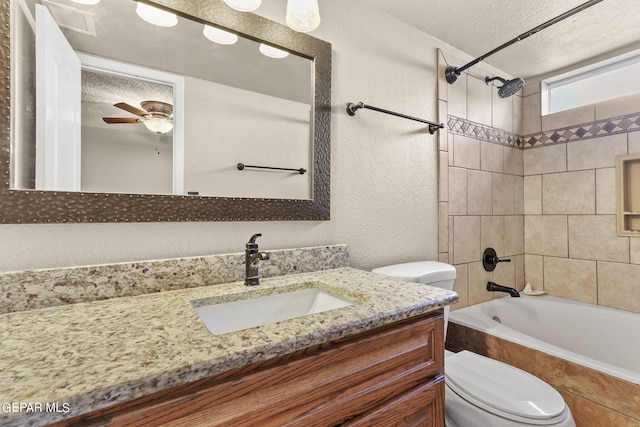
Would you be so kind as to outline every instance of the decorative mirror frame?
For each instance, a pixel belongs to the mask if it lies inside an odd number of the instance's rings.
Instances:
[[[183,17],[203,23],[212,23],[257,41],[264,41],[312,60],[315,66],[315,89],[312,194],[312,200],[217,197],[45,191],[35,190],[18,190],[10,188],[11,136],[11,42],[11,1],[3,1],[0,6],[0,78],[5,83],[0,88],[0,109],[4,114],[4,122],[0,127],[0,174],[3,178],[0,188],[0,223],[74,223],[228,221],[295,220],[330,220],[330,164],[331,44],[308,35],[296,32],[283,25],[254,14],[235,11],[221,1],[207,0],[143,0],[143,2],[172,11]]]

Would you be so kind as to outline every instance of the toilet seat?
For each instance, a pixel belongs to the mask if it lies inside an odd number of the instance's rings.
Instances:
[[[557,418],[566,412],[566,405],[560,394],[549,385],[531,374],[514,367],[468,351],[462,351],[446,358],[445,363],[445,375],[447,386],[464,400],[486,411],[507,419],[539,425],[552,424],[558,422]]]

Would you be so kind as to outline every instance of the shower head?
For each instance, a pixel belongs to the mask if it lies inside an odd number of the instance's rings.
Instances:
[[[516,78],[508,81],[500,77],[495,77],[491,78],[486,76],[485,80],[486,84],[490,85],[493,80],[498,80],[504,84],[498,88],[498,96],[501,98],[506,98],[513,95],[517,92],[523,87],[525,82],[522,78]]]

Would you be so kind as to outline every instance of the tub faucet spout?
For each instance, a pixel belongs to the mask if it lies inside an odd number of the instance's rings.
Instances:
[[[519,292],[515,289],[510,287],[503,286],[490,281],[488,282],[487,283],[487,290],[490,291],[497,291],[509,293],[511,297],[520,297],[520,296]]]

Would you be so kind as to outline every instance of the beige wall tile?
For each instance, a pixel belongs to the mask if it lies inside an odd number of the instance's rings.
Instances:
[[[480,141],[460,135],[454,135],[453,143],[454,147],[453,158],[454,156],[454,166],[475,169],[480,169]]]
[[[483,216],[481,219],[481,248],[483,252],[487,247],[492,247],[497,251],[498,256],[502,256],[504,253],[504,217],[500,216]]]
[[[518,97],[513,96],[506,98],[499,98],[497,90],[493,90],[491,94],[492,100],[492,127],[510,132],[514,131],[513,117],[514,103],[513,99]]]
[[[448,114],[451,115],[462,118],[467,118],[467,74],[464,72],[454,84],[447,84],[448,88]]]
[[[568,257],[568,241],[567,218],[565,215],[529,215],[525,217],[525,253],[530,254],[544,255],[562,257]]]
[[[454,264],[458,264],[476,261],[481,259],[480,240],[480,216],[458,216],[454,218]]]
[[[640,264],[640,238],[637,238],[633,237],[631,238],[630,239],[630,262],[634,264]]]
[[[573,259],[566,258],[544,257],[544,290],[548,293],[556,296],[589,303],[597,304],[597,284],[596,261]]]
[[[514,101],[513,112],[513,132],[517,135],[523,135],[522,127],[523,123],[523,100],[522,96],[517,95],[512,97]]]
[[[459,300],[455,305],[451,306],[453,310],[466,307],[469,305],[468,278],[468,269],[467,264],[462,264],[458,265],[455,265],[457,275],[454,284],[454,288],[453,290],[459,294]]]
[[[567,170],[566,163],[566,159],[567,149],[566,144],[559,144],[524,150],[524,176],[542,174],[546,173],[563,172]]]
[[[542,214],[542,175],[533,175],[524,177],[524,213],[528,215]]]
[[[615,157],[627,153],[627,134],[617,134],[608,136],[580,141],[571,142],[567,144],[567,163],[569,171],[576,170],[599,168],[611,167],[615,166]]]
[[[544,257],[538,255],[524,254],[525,274],[525,282],[529,282],[534,290],[544,290],[543,261]]]
[[[631,132],[627,134],[628,136],[628,153],[635,153],[640,152],[640,132]]]
[[[539,94],[528,95],[523,97],[523,105],[522,109],[523,113],[522,122],[522,134],[525,135],[537,134],[541,132],[542,126],[540,114],[540,98]]]
[[[504,255],[511,256],[524,253],[524,215],[515,215],[513,216],[508,216],[504,217]]]
[[[449,238],[448,203],[444,202],[439,202],[439,215],[438,222],[439,226],[438,235],[438,252],[448,252],[449,248]]]
[[[615,168],[596,169],[596,214],[616,214],[616,193],[615,172]]]
[[[595,109],[594,105],[588,105],[548,115],[542,117],[542,130],[545,131],[558,129],[577,125],[579,124],[590,123],[595,120]]]
[[[503,172],[504,164],[504,153],[503,146],[489,142],[483,141],[480,142],[481,156],[480,168],[484,171],[499,172]]]
[[[563,173],[547,174],[542,177],[542,208],[544,214],[595,214],[595,202],[596,198],[595,179],[595,170],[587,170],[585,171],[567,172]]]
[[[468,183],[467,178],[468,170],[462,168],[448,167],[448,179],[449,195],[448,199],[449,203],[449,215],[467,215],[467,199]]]
[[[504,286],[510,287],[517,288],[516,279],[516,264],[514,259],[512,259],[511,262],[507,262],[499,263],[494,271],[493,280],[494,282]],[[506,296],[506,294],[498,293],[494,293],[494,297],[497,296]]]
[[[515,267],[516,269],[515,274],[516,278],[516,282],[515,286],[518,291],[522,291],[525,285],[525,268],[524,255],[517,255],[511,257],[513,262],[515,262]]]
[[[570,215],[568,220],[569,226],[569,257],[573,258],[621,262],[629,262],[630,258],[629,251],[629,237],[618,237],[616,233],[616,215]]]
[[[453,144],[454,138],[454,134],[452,133],[447,132],[448,147],[448,151],[449,159],[448,157],[449,162],[449,166],[453,166],[454,164],[454,142]]]
[[[640,276],[640,265],[605,262],[598,262],[598,304],[635,312],[640,312],[640,286],[638,286],[638,279]]]
[[[595,104],[596,120],[607,119],[616,117],[631,113],[640,112],[640,93],[612,99]]]
[[[508,174],[517,175],[521,176],[524,175],[524,150],[517,148],[503,146],[504,153],[503,154],[504,162],[503,171]]]
[[[439,151],[439,201],[448,201],[449,193],[449,176],[448,157],[448,153],[444,151]]]
[[[522,95],[523,97],[535,94],[539,94],[540,92],[540,83],[526,83],[522,90]]]
[[[515,180],[513,176],[499,173],[493,173],[493,215],[512,215],[514,212],[514,191]]]
[[[448,263],[450,264],[454,264],[454,249],[455,251],[454,244],[454,218],[456,217],[450,216],[449,217],[449,259]]]
[[[438,123],[447,123],[447,102],[442,100],[438,101]],[[438,140],[438,149],[442,151],[448,151],[448,132],[442,130],[437,134]]]
[[[511,176],[513,183],[514,199],[513,214],[518,215],[524,215],[524,177],[520,176]]]
[[[467,211],[469,215],[491,215],[493,207],[492,200],[493,188],[492,173],[483,171],[472,170],[468,170],[468,192]]]
[[[469,279],[469,305],[477,304],[491,300],[493,297],[492,293],[486,290],[487,281],[492,281],[493,277],[492,272],[485,271],[481,262],[468,263]]]
[[[467,81],[467,118],[472,121],[486,125],[491,126],[492,122],[491,105],[492,87],[488,86],[483,79],[479,79],[472,76],[468,76]]]

